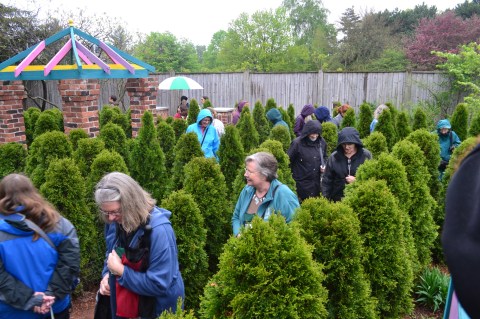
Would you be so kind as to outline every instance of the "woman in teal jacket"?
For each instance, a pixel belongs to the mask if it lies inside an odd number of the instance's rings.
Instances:
[[[191,124],[187,128],[186,133],[192,132],[196,133],[199,142],[206,158],[210,158],[214,157],[218,162],[218,157],[216,153],[219,149],[220,141],[218,134],[215,128],[212,124],[213,118],[211,112],[207,109],[202,109],[198,114],[196,123]]]
[[[299,203],[296,195],[290,190],[288,186],[281,183],[277,178],[277,174],[278,162],[272,154],[265,152],[259,152],[247,157],[245,161],[245,177],[247,184],[243,189],[236,204],[232,219],[233,234],[238,236],[242,227],[248,227],[255,215],[266,221],[274,212],[281,213],[285,218],[287,223],[291,221],[295,213],[295,209],[299,207]]]
[[[440,154],[441,160],[438,168],[439,172],[439,181],[443,178],[444,173],[454,149],[461,143],[460,139],[456,133],[451,129],[451,125],[448,119],[441,119],[437,124],[437,132],[439,140],[440,148]]]

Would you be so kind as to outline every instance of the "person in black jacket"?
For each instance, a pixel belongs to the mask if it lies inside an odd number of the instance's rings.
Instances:
[[[321,174],[323,173],[327,159],[327,146],[326,142],[321,135],[322,133],[322,128],[319,121],[308,121],[304,126],[300,136],[293,140],[287,153],[290,158],[290,165],[293,177],[296,182],[297,196],[301,202],[306,198],[319,196],[321,189]]]
[[[334,151],[328,159],[324,175],[322,181],[322,194],[328,199],[335,201],[340,201],[344,195],[344,191],[346,184],[354,183],[356,172],[359,166],[372,157],[371,152],[364,148],[359,136],[359,132],[353,127],[344,127],[339,133],[336,151]]]

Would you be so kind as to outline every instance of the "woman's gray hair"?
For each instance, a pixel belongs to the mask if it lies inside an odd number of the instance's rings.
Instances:
[[[97,184],[95,190],[95,202],[100,207],[102,203],[120,201],[120,209],[122,216],[122,226],[127,233],[134,231],[142,224],[146,223],[150,213],[156,202],[149,193],[144,190],[134,179],[123,173],[117,172],[113,172],[104,176]],[[108,216],[100,215],[104,221],[108,223]]]
[[[277,170],[278,168],[278,163],[275,157],[271,153],[265,152],[258,152],[246,157],[245,164],[251,162],[255,162],[257,167],[256,168],[258,172],[266,177],[267,181],[271,182],[274,179],[278,178]]]

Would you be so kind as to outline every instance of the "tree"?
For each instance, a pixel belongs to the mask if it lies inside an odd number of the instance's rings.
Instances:
[[[386,24],[392,28],[392,33],[396,35],[405,36],[411,36],[414,32],[419,23],[423,18],[432,19],[437,16],[437,9],[435,5],[429,7],[426,3],[416,5],[413,9],[400,10],[397,8],[392,11],[386,10],[382,12],[376,14],[383,15],[386,19]]]
[[[238,128],[242,144],[245,152],[249,152],[253,148],[257,147],[259,143],[259,135],[255,127],[254,121],[251,115],[250,111],[248,107],[243,107],[240,118],[237,124],[237,128]]]
[[[389,109],[385,109],[380,115],[378,121],[378,122],[375,128],[375,131],[382,133],[385,137],[388,145],[389,150],[391,150],[397,139],[390,110]]]
[[[467,138],[469,114],[468,115],[467,107],[465,103],[461,103],[456,106],[454,113],[452,115],[451,122],[452,130],[457,134],[461,141],[465,140]]]
[[[159,141],[162,150],[165,156],[165,165],[167,172],[171,172],[173,166],[175,154],[174,156],[174,149],[176,141],[175,133],[174,129],[170,125],[163,121],[161,121],[157,126],[156,131],[157,129],[157,137]],[[182,122],[186,122],[183,119]]]
[[[355,116],[355,112],[353,108],[349,108],[346,112],[344,117],[342,121],[341,128],[350,127],[355,127],[355,123],[356,121]]]
[[[35,129],[34,133],[33,138],[35,138],[46,132],[57,131],[63,131],[58,128],[57,120],[54,115],[50,114],[51,113],[42,112],[35,123]]]
[[[243,171],[242,167],[244,162],[245,156],[244,150],[238,130],[235,126],[231,125],[227,125],[225,128],[225,134],[222,136],[218,153],[220,159],[219,162],[229,193],[231,192],[233,183],[236,177],[239,173],[239,171]]]
[[[427,127],[427,117],[425,112],[420,108],[416,108],[414,112],[414,115],[412,129],[414,131],[420,129],[426,129]]]
[[[213,71],[222,70],[218,68],[218,56],[222,47],[224,41],[226,37],[227,33],[225,30],[221,30],[214,33],[214,34],[209,45],[206,50],[203,54],[203,68]]]
[[[325,140],[327,144],[327,154],[330,155],[337,148],[338,132],[337,126],[334,123],[330,122],[326,122],[322,123],[322,136]]]
[[[369,150],[372,154],[372,158],[377,158],[379,156],[383,153],[388,153],[388,149],[387,140],[384,134],[376,130],[367,137],[362,140],[364,147]]]
[[[184,167],[189,161],[195,157],[203,157],[204,155],[199,142],[196,134],[192,132],[181,135],[174,148],[175,160],[173,165],[172,174],[173,183],[172,187],[172,191],[179,190],[183,188],[184,172]]]
[[[256,129],[259,135],[259,143],[260,143],[264,142],[267,138],[269,134],[270,128],[268,119],[266,117],[265,109],[260,101],[256,101],[254,108],[252,113],[255,126]]]
[[[105,143],[99,138],[88,138],[86,139],[82,139],[78,141],[78,145],[77,149],[73,152],[73,158],[83,177],[86,178],[90,174],[91,166],[93,162],[97,155],[101,153],[105,148]]]
[[[75,151],[78,147],[78,141],[81,139],[88,139],[89,137],[85,130],[81,128],[74,128],[76,129],[71,129],[68,134],[69,139],[72,144],[73,150]]]
[[[20,143],[12,142],[8,142],[10,143],[0,144],[0,180],[7,175],[17,172],[24,172],[27,155],[27,151]]]
[[[398,113],[397,120],[397,126],[396,131],[398,136],[398,140],[401,141],[402,140],[412,132],[407,113],[404,111]]]
[[[422,19],[416,30],[415,37],[407,43],[406,50],[408,58],[417,69],[428,70],[433,70],[438,63],[445,61],[437,55],[430,53],[433,51],[449,53],[458,53],[458,46],[464,44],[477,40],[480,36],[480,18],[476,16],[466,20],[456,16],[451,10],[430,20],[426,19]]]
[[[372,105],[366,102],[365,102],[360,105],[360,110],[358,126],[357,128],[359,132],[360,136],[360,138],[364,138],[368,136],[370,133],[370,125],[373,119],[372,106]]]
[[[467,19],[472,17],[475,15],[480,15],[480,3],[476,0],[470,1],[466,0],[462,3],[460,3],[455,6],[454,10],[456,15],[462,17],[460,18]]]

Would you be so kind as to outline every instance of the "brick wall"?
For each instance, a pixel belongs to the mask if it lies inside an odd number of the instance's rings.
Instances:
[[[215,108],[215,110],[217,113],[217,119],[221,120],[222,121],[224,125],[231,124],[232,122],[232,120],[234,108]]]
[[[25,144],[26,142],[25,128],[23,114],[23,100],[26,96],[22,82],[23,81],[2,81],[0,84],[0,144],[11,142],[16,142]]]
[[[65,132],[67,135],[72,128],[82,128],[91,137],[96,137],[99,131],[98,104],[100,92],[100,85],[97,79],[77,79],[73,80],[61,80],[59,84],[59,92],[62,98],[62,104],[64,119],[64,126]]]
[[[141,118],[144,112],[148,110],[155,114],[157,93],[159,82],[158,77],[149,77],[147,78],[128,78],[126,85],[126,90],[130,98],[130,106],[132,122],[132,137],[136,137],[141,126]]]

